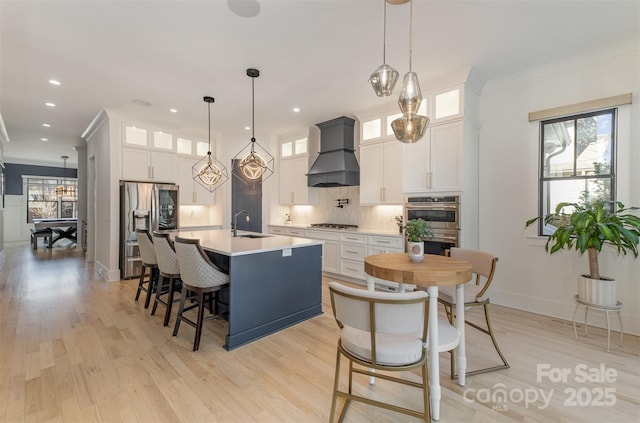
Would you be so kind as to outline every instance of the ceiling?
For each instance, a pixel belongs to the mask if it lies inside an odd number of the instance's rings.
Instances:
[[[212,109],[214,138],[225,143],[225,148],[240,150],[249,140],[252,132],[243,128],[251,123],[251,80],[246,75],[246,68],[259,68],[261,75],[255,82],[255,135],[259,141],[346,114],[352,114],[396,101],[399,85],[392,98],[377,98],[366,79],[382,62],[383,0],[285,0],[61,1],[1,0],[0,5],[0,110],[10,141],[4,144],[5,161],[43,163],[62,166],[61,155],[70,155],[69,166],[75,166],[78,157],[71,148],[84,142],[80,137],[101,108],[109,108],[135,119],[143,119],[159,128],[207,140],[207,107],[201,98],[206,95],[216,97]],[[443,1],[413,0],[413,70],[418,73],[423,92],[437,87],[432,82],[472,65],[485,82],[529,68],[611,44],[640,37],[640,5],[638,1],[453,0]],[[387,6],[387,62],[403,74],[409,70],[409,3]],[[135,98],[152,104],[146,107],[132,103]],[[49,79],[59,79],[61,86],[50,85]],[[45,107],[46,102],[56,103],[56,107]]]

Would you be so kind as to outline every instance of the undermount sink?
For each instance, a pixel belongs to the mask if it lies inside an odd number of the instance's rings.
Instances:
[[[271,235],[253,234],[241,234],[243,235],[239,235],[236,237],[243,238],[249,238],[253,239],[258,238],[262,238],[271,237]]]

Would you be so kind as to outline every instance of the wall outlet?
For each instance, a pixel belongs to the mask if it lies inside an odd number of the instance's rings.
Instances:
[[[282,257],[288,257],[292,255],[292,249],[288,248],[282,250]]]

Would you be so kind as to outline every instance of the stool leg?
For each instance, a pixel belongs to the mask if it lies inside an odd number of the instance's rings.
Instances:
[[[188,290],[183,286],[182,292],[181,295],[179,308],[173,333],[173,337],[177,335],[182,318],[184,308],[186,299],[187,293]]]
[[[198,308],[198,312],[196,328],[196,332],[194,342],[193,351],[197,351],[199,349],[199,345],[201,336],[203,321],[204,314],[204,310],[206,306],[205,299],[205,293],[200,290],[198,298],[199,303]]]
[[[142,288],[143,290],[144,279],[146,271],[146,268],[143,264],[141,268],[141,273],[138,286],[137,291],[135,298],[135,301],[138,301]]]
[[[152,294],[156,292],[158,283],[158,279],[156,274],[154,274],[155,269],[154,268],[150,268],[149,284],[148,285],[144,308],[148,308],[150,303],[151,297]]]
[[[167,305],[164,319],[163,326],[168,326],[171,314],[173,301],[174,301],[175,283],[175,278],[170,278],[170,282],[168,296]]]

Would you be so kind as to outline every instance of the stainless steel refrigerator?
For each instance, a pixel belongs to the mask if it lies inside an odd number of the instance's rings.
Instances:
[[[179,196],[179,186],[171,184],[158,184],[139,182],[120,181],[120,270],[122,279],[128,279],[141,276],[141,261],[135,230],[144,229],[151,231],[166,231],[177,230],[179,226],[178,216]]]

